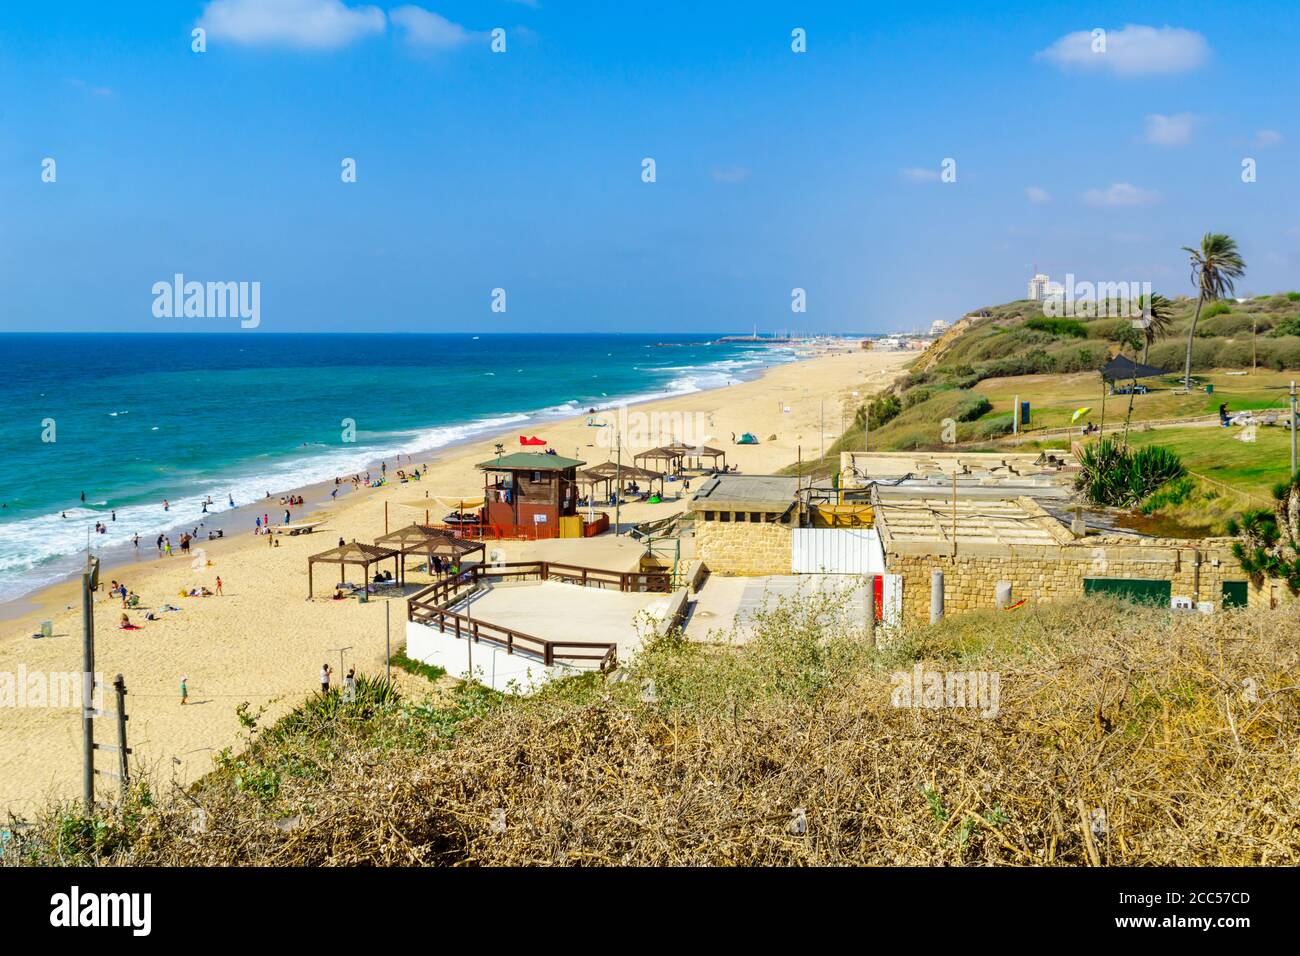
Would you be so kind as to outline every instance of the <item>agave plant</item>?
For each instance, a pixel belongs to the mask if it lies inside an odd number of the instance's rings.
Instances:
[[[1274,510],[1253,509],[1228,522],[1228,533],[1238,538],[1231,548],[1244,569],[1255,578],[1272,577],[1283,579],[1294,594],[1300,591],[1300,471],[1290,481],[1281,483],[1273,489],[1277,503]]]
[[[1184,475],[1186,471],[1177,455],[1163,446],[1148,446],[1132,451],[1111,439],[1104,438],[1084,448],[1080,459],[1081,471],[1076,484],[1094,504],[1113,507],[1134,507],[1163,485]]]

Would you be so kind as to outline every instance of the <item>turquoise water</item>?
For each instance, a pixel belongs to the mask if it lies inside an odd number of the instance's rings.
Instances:
[[[0,336],[4,352],[0,396],[8,413],[0,419],[0,505],[0,601],[66,576],[87,547],[87,532],[99,520],[110,530],[88,538],[95,550],[129,549],[132,535],[139,533],[144,554],[158,533],[217,521],[232,496],[237,507],[283,491],[365,469],[383,457],[426,451],[517,426],[523,432],[544,421],[618,403],[721,386],[793,357],[789,351],[745,343],[709,344],[710,336],[590,335],[281,335],[251,333],[210,335],[14,334]],[[344,419],[355,421],[355,442],[344,441]],[[204,515],[202,502],[210,496],[217,503]]]

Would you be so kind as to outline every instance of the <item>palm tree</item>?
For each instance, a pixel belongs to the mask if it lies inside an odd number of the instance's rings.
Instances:
[[[1149,301],[1145,295],[1139,297],[1138,305],[1142,315],[1141,323],[1145,341],[1142,356],[1142,364],[1146,363],[1149,356],[1149,349],[1156,339],[1166,336],[1172,329],[1172,303],[1165,297],[1159,294],[1152,294]]]
[[[1227,234],[1207,233],[1203,237],[1199,248],[1182,247],[1190,255],[1191,278],[1198,291],[1197,306],[1189,329],[1186,354],[1184,383],[1186,391],[1190,392],[1192,353],[1195,331],[1204,303],[1217,300],[1234,291],[1234,282],[1244,274],[1246,265],[1237,248],[1236,242]]]

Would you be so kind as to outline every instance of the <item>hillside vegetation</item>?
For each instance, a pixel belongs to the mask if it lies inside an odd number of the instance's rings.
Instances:
[[[6,845],[5,864],[250,865],[842,865],[847,864],[1188,865],[1300,864],[1300,786],[1297,775],[1300,618],[1288,611],[1238,610],[1211,617],[1082,600],[1074,604],[968,615],[902,633],[876,649],[865,634],[840,626],[844,607],[823,596],[790,599],[760,614],[753,640],[742,647],[660,640],[609,682],[596,675],[562,681],[538,697],[515,700],[465,688],[428,703],[398,699],[385,685],[366,683],[354,704],[319,696],[270,730],[252,728],[245,753],[222,755],[214,771],[184,792],[149,781],[122,807],[90,822],[71,807],[53,809]],[[990,717],[975,709],[892,707],[896,672],[995,672],[1000,692]]]
[[[1222,402],[1232,411],[1288,412],[1287,385],[1300,369],[1300,292],[1252,298],[1249,302],[1217,301],[1204,306],[1194,339],[1192,367],[1198,384],[1191,393],[1182,390],[1181,375],[1195,299],[1181,298],[1169,301],[1167,327],[1147,348],[1135,341],[1132,323],[1124,318],[1062,318],[1043,316],[1041,304],[1026,300],[976,310],[917,360],[898,384],[858,409],[851,427],[821,460],[804,461],[801,473],[823,478],[838,472],[840,451],[864,448],[882,451],[938,450],[1065,449],[1086,422],[1116,426],[1130,415],[1130,396],[1105,392],[1098,370],[1116,353],[1171,371],[1168,376],[1142,380],[1149,392],[1132,397],[1130,443],[1147,446],[1158,443],[1176,450],[1189,473],[1184,493],[1145,503],[1144,519],[1163,524],[1163,533],[1220,534],[1233,513],[1268,500],[1272,486],[1288,478],[1289,434],[1283,427],[1260,428],[1253,443],[1237,442],[1241,432],[1195,426],[1193,419],[1213,419]],[[1030,420],[1012,445],[1015,399],[1030,403]],[[1088,410],[1076,423],[1071,420],[1080,407]],[[1167,427],[1168,423],[1185,421],[1188,427]]]

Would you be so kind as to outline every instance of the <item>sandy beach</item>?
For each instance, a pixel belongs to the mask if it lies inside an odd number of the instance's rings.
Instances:
[[[314,535],[278,536],[279,548],[249,528],[215,542],[199,541],[203,556],[156,558],[152,542],[140,543],[149,560],[107,568],[95,604],[97,669],[108,683],[120,672],[127,682],[133,768],[148,772],[156,785],[188,782],[209,769],[216,751],[242,745],[236,706],[246,701],[270,723],[316,688],[321,663],[349,667],[372,673],[382,669],[385,650],[385,605],[391,606],[393,648],[401,647],[406,603],[399,597],[361,602],[327,600],[335,571],[318,570],[315,601],[307,600],[307,556],[335,546],[340,538],[368,542],[388,528],[396,529],[426,516],[410,503],[430,493],[445,498],[482,496],[482,476],[473,465],[493,457],[496,442],[517,451],[519,430],[392,462],[387,471],[429,464],[423,481],[344,493],[332,501],[330,485],[302,489],[305,506],[295,509],[294,520],[324,520]],[[891,382],[916,353],[854,352],[827,354],[772,368],[754,380],[634,406],[601,414],[609,423],[623,422],[632,453],[674,438],[652,432],[654,418],[705,430],[705,435],[684,435],[724,449],[729,463],[748,473],[769,473],[831,445],[861,398]],[[67,800],[80,794],[81,724],[77,708],[11,707],[0,699],[0,813],[29,814],[48,799]],[[0,674],[47,675],[81,670],[81,621],[79,583],[63,583],[32,595],[0,627]],[[613,569],[632,568],[641,549],[628,539],[608,534],[593,539],[502,543],[508,561],[543,556]],[[615,457],[609,442],[583,415],[532,429],[560,454],[597,464]],[[107,596],[110,578],[122,581],[142,597],[142,607],[129,613],[139,630],[120,630],[121,602]],[[674,514],[685,500],[623,506],[622,525]],[[222,597],[184,598],[181,591],[202,585],[214,590],[218,575],[224,584]],[[265,503],[274,524],[284,517],[278,494]],[[181,608],[146,622],[145,611],[168,603]],[[758,445],[732,445],[731,434],[757,435]],[[189,702],[182,708],[178,688],[182,675],[188,680]],[[52,621],[53,637],[32,639],[45,620]],[[435,504],[429,516],[436,522],[448,510]],[[106,741],[113,727],[103,720],[99,735]],[[100,754],[101,766],[111,770],[112,755]]]

